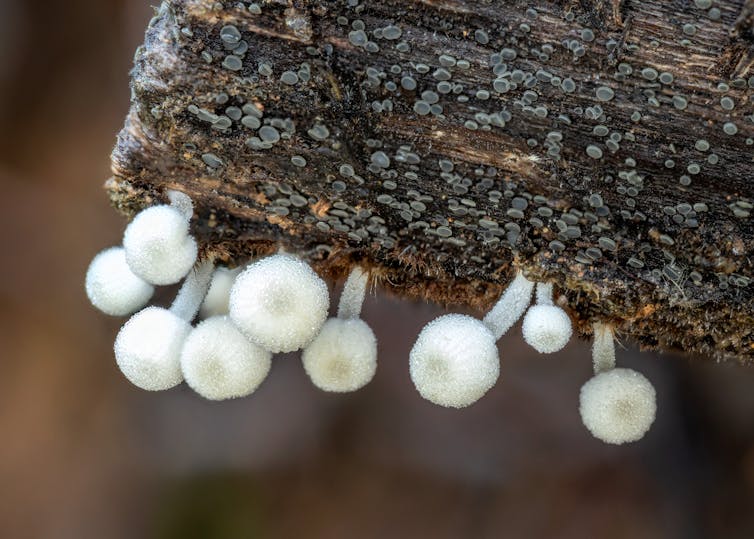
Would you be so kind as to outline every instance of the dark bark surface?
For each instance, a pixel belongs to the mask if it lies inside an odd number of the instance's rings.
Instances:
[[[484,309],[490,306],[518,267],[533,279],[554,281],[582,336],[590,334],[592,321],[612,322],[619,332],[650,348],[676,349],[718,357],[754,358],[754,227],[751,215],[754,201],[754,64],[753,1],[690,0],[518,2],[428,0],[213,2],[205,0],[176,0],[162,4],[135,59],[132,107],[113,154],[114,178],[107,184],[114,205],[127,214],[161,199],[169,187],[187,192],[196,202],[195,230],[207,251],[232,264],[284,246],[310,261],[321,273],[339,278],[354,262],[369,265],[378,284],[400,295]]]

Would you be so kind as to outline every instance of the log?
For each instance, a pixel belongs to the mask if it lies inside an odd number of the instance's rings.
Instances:
[[[199,0],[170,0],[160,6],[135,57],[130,111],[112,154],[113,177],[105,184],[115,207],[127,215],[165,198],[166,189],[184,190],[196,203],[193,227],[206,253],[233,266],[282,247],[307,259],[322,275],[340,279],[355,263],[368,267],[378,284],[400,296],[483,310],[491,307],[517,268],[533,279],[554,282],[580,336],[589,337],[593,321],[612,324],[620,334],[648,349],[675,350],[716,358],[754,359],[754,220],[754,103],[754,0],[589,0],[514,2],[483,0],[267,0],[254,3]]]

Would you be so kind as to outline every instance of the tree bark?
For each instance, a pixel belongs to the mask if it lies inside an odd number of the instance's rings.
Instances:
[[[754,358],[754,290],[753,277],[754,129],[754,0],[588,1],[521,2],[428,0],[268,0],[257,3],[171,0],[160,7],[134,60],[131,109],[112,156],[114,177],[106,184],[115,207],[128,214],[164,198],[167,188],[185,191],[196,203],[194,229],[206,252],[234,265],[282,247],[299,254],[323,274],[338,279],[355,263],[369,268],[378,284],[402,296],[487,310],[519,267],[532,279],[553,281],[581,336],[590,336],[592,322],[603,321],[648,349],[675,349],[716,357]]]

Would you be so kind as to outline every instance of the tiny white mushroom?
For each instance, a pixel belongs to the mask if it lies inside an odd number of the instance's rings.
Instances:
[[[449,314],[435,319],[424,327],[410,353],[409,361],[411,378],[421,396],[434,403],[442,406],[458,408],[469,406],[481,398],[495,383],[499,375],[499,360],[495,337],[485,324],[469,315]]]
[[[205,320],[190,332],[182,349],[180,362],[183,375],[188,385],[201,396],[211,400],[221,400],[246,396],[255,391],[270,371],[272,354],[248,340],[226,316],[215,316]]]
[[[242,268],[229,269],[224,267],[217,267],[213,274],[209,289],[200,309],[200,318],[205,319],[215,316],[228,314],[230,293],[236,277],[240,273]]]
[[[126,228],[123,239],[127,262],[133,272],[148,282],[157,285],[175,284],[187,274],[196,261],[198,249],[195,239],[189,234],[190,200],[186,195],[179,195],[171,191],[172,205],[159,205],[148,208],[140,212]]]
[[[377,361],[377,341],[371,328],[363,321],[357,318],[346,319],[330,318],[325,323],[321,331],[314,341],[306,347],[302,355],[302,361],[307,374],[316,387],[325,391],[336,392],[348,392],[358,390],[372,380],[376,371]]]
[[[230,318],[248,338],[273,353],[294,351],[307,345],[317,334],[326,320],[329,303],[329,292],[323,280],[302,260],[286,254],[276,254],[253,263],[238,276],[231,290],[229,310]]]
[[[179,384],[183,380],[180,364],[180,353],[185,340],[191,330],[190,321],[194,318],[207,289],[213,268],[211,262],[204,262],[187,277],[170,309],[155,307],[148,307],[132,316],[123,326],[116,337],[114,349],[117,364],[126,377],[135,385],[143,389],[152,391],[168,389]]]
[[[315,386],[325,391],[338,392],[347,392],[359,389],[371,381],[376,371],[377,363],[377,343],[375,335],[369,326],[359,318],[368,281],[368,274],[356,266],[352,271],[347,280],[339,302],[338,317],[328,319],[317,336],[305,349],[302,355],[302,360],[305,370]]]
[[[580,415],[585,426],[595,437],[607,443],[618,444],[636,441],[642,438],[649,429],[654,421],[656,413],[656,392],[650,381],[641,374],[631,369],[616,368],[598,374],[583,385],[580,394]]]
[[[481,321],[466,315],[447,315],[437,318],[424,327],[410,353],[410,367],[411,377],[419,393],[425,398],[439,405],[458,408],[470,405],[483,396],[495,383],[499,374],[499,359],[496,342],[521,316],[530,303],[534,284],[519,272],[495,305]]]
[[[126,262],[125,253],[122,247],[112,247],[101,252],[93,258],[87,272],[85,282],[86,293],[92,305],[106,314],[114,316],[123,316],[134,312],[144,307],[154,293],[154,287],[133,273]]]
[[[537,304],[529,308],[523,320],[522,330],[525,341],[540,353],[552,353],[561,350],[568,342],[572,334],[572,324],[566,312],[560,307],[553,305],[552,296],[552,284],[546,283],[537,283]]]
[[[191,329],[190,323],[169,311],[160,307],[150,306],[131,317],[121,329],[116,339],[114,348],[117,364],[128,380],[138,387],[146,390],[155,391],[169,389],[181,383],[182,377],[179,360],[182,346]]]

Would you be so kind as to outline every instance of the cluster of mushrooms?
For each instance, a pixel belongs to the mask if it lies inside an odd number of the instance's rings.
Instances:
[[[145,390],[168,390],[184,381],[201,396],[215,401],[246,396],[255,391],[270,371],[272,354],[301,350],[304,370],[318,389],[334,392],[353,392],[373,379],[377,365],[377,340],[371,328],[360,317],[369,275],[359,267],[353,268],[343,288],[336,317],[327,319],[330,301],[327,285],[303,260],[283,252],[257,260],[242,269],[216,268],[212,260],[197,261],[198,245],[188,230],[194,207],[188,195],[170,190],[170,204],[153,206],[140,212],[126,228],[122,246],[106,249],[93,258],[86,276],[86,292],[92,304],[107,315],[122,316],[134,313],[120,330],[113,348],[118,366],[131,383]],[[408,357],[411,379],[422,397],[444,407],[462,408],[477,402],[495,383],[500,375],[497,342],[523,315],[523,338],[540,353],[554,353],[564,348],[573,333],[569,315],[553,302],[553,284],[536,283],[536,303],[530,306],[535,284],[519,272],[495,305],[482,320],[466,315],[448,314],[431,321],[422,330]],[[593,351],[594,376],[580,389],[580,413],[585,426],[597,438],[607,443],[620,444],[641,439],[653,423],[656,411],[656,393],[650,381],[632,369],[615,368],[614,334],[609,325],[595,323]],[[170,309],[147,305],[157,285],[173,285],[185,279]],[[203,321],[191,326],[198,313]]]

